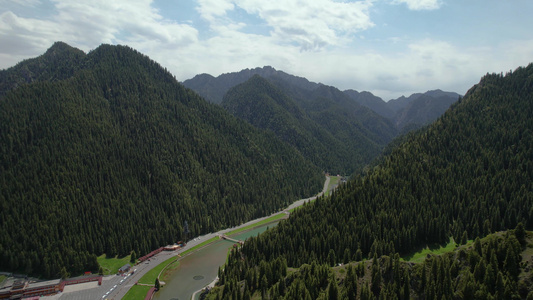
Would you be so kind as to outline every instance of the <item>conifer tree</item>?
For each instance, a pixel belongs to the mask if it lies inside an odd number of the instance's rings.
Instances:
[[[156,290],[159,290],[161,286],[160,283],[159,278],[156,278],[155,280],[155,284],[154,286]]]

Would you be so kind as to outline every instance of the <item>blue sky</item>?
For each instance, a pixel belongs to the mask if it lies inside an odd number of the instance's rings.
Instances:
[[[87,52],[103,43],[128,45],[151,57],[174,74],[178,80],[183,81],[201,73],[215,75],[268,65],[291,74],[340,88],[370,91],[386,100],[438,88],[463,94],[485,74],[505,72],[533,62],[533,0],[367,0],[361,1],[315,0],[311,1],[297,0],[270,1],[264,0],[94,0],[0,0],[0,70],[10,67],[22,60],[40,55],[56,41],[62,41]]]

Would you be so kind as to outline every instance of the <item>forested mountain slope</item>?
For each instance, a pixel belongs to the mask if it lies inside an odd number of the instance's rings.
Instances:
[[[329,256],[330,261],[321,264],[316,261],[302,265],[298,268],[287,268],[287,262],[283,256],[271,261],[262,261],[257,267],[249,268],[240,251],[232,251],[228,259],[230,263],[225,272],[220,272],[220,281],[224,285],[212,289],[205,299],[284,299],[288,300],[311,299],[403,299],[533,299],[533,271],[530,266],[533,262],[531,255],[533,251],[533,232],[526,232],[521,224],[514,230],[493,233],[482,239],[478,238],[463,245],[456,245],[442,253],[425,255],[422,261],[406,261],[397,254],[384,255],[380,257],[376,255],[367,260],[349,261],[349,257],[338,258],[333,255]],[[239,272],[245,272],[244,277],[239,277]],[[334,264],[335,260],[342,263]]]
[[[292,125],[280,123],[280,120],[288,121],[285,117],[275,116],[267,106],[258,103],[263,96],[254,94],[254,90],[262,92],[262,86],[254,87],[250,86],[258,80],[249,80],[256,75],[265,79],[276,88],[276,93],[282,93],[285,100],[295,105],[321,130],[310,130],[308,124],[303,135],[301,124],[298,133],[299,139],[291,139],[291,144],[295,145],[305,157],[314,162],[322,169],[335,173],[349,174],[371,162],[394,137],[432,122],[446,111],[453,102],[457,101],[459,94],[437,90],[414,94],[386,102],[368,92],[358,92],[353,90],[341,91],[334,87],[311,82],[304,78],[291,75],[270,67],[247,69],[237,72],[223,74],[217,77],[206,74],[198,75],[191,79],[184,81],[184,85],[188,86],[213,103],[220,103],[227,108],[232,107],[230,112],[261,128],[269,128],[265,122],[259,124],[258,120],[250,120],[251,112],[261,120],[266,120],[267,116],[273,118],[267,124],[278,128],[269,127],[277,134],[281,134],[280,128],[289,129]],[[323,156],[323,146],[329,144],[334,154],[329,158]],[[284,111],[280,105],[276,110],[277,114],[290,115],[292,111]],[[285,141],[288,137],[284,131],[285,136],[279,136]],[[248,112],[246,117],[240,110]],[[246,86],[246,94],[241,85]],[[233,100],[236,96],[240,100]],[[228,102],[235,102],[228,106]]]
[[[450,98],[456,101],[460,95],[454,92],[446,92],[438,89],[436,90],[431,90],[424,93],[415,93],[407,97],[403,96],[396,99],[392,99],[386,102],[388,107],[394,112],[398,112],[402,110],[407,108],[410,104],[419,98],[423,96],[434,98]]]
[[[220,107],[206,102],[195,93],[179,84],[170,73],[149,58],[127,47],[103,45],[76,60],[56,60],[75,72],[60,79],[53,72],[64,72],[55,65],[41,65],[41,70],[52,70],[50,75],[34,73],[33,77],[42,79],[29,84],[19,85],[0,99],[0,269],[52,277],[69,272],[74,275],[87,270],[97,271],[96,256],[106,252],[109,256],[129,254],[131,250],[141,255],[163,245],[183,239],[183,221],[188,222],[192,234],[200,234],[235,225],[249,219],[270,213],[301,197],[312,195],[320,190],[323,180],[321,172],[291,147],[274,136],[233,117]],[[29,69],[37,62],[47,61],[41,57],[0,72],[3,77],[7,74],[13,79],[17,71]]]
[[[446,243],[452,238],[458,243],[498,231],[515,228],[533,229],[533,64],[503,76],[496,74],[486,76],[446,113],[430,126],[413,134],[380,160],[379,164],[363,175],[356,177],[338,189],[331,198],[321,199],[297,211],[286,221],[255,239],[249,240],[236,255],[237,259],[226,267],[224,275],[231,289],[231,283],[268,269],[267,265],[273,268],[283,261],[290,267],[299,267],[303,264],[332,264],[348,260],[357,260],[397,253],[404,254],[431,243]],[[409,281],[408,289],[417,291],[416,298],[429,298],[430,293],[451,298],[467,299],[465,291],[483,287],[480,278],[486,276],[503,277],[497,281],[505,282],[511,295],[518,294],[519,281],[531,286],[532,279],[519,277],[516,268],[520,246],[514,240],[506,241],[506,248],[499,248],[499,242],[490,243],[487,247],[492,267],[491,275],[486,275],[487,270],[477,272],[480,256],[488,257],[478,249],[469,261],[469,271],[459,275],[448,267],[438,269],[457,275],[454,295],[450,295],[443,285],[436,285],[429,291]],[[281,277],[277,271],[261,279],[257,286],[248,288],[266,292],[269,288],[281,283]],[[317,282],[292,281],[302,293],[316,288]],[[387,288],[376,270],[372,279],[377,281],[373,294],[378,297],[381,290]],[[487,291],[496,298],[503,297],[494,290]],[[483,283],[485,289],[491,289],[490,284]],[[491,252],[497,252],[496,258],[492,258]],[[409,277],[421,276],[414,273]]]
[[[375,143],[382,146],[386,145],[396,136],[398,132],[394,125],[390,121],[367,108],[353,101],[337,88],[325,85],[319,85],[319,87],[311,92],[305,92],[299,95],[294,94],[293,98],[307,111],[311,118],[329,130],[334,133],[338,133],[337,138],[347,138],[346,142],[353,142],[345,134],[346,131],[356,134],[358,132]]]
[[[357,107],[347,109],[331,100],[321,99],[316,102],[326,102],[325,108],[307,105],[307,112],[283,91],[259,75],[255,75],[247,81],[230,89],[221,104],[227,111],[257,127],[270,130],[276,134],[279,138],[294,146],[300,153],[318,166],[323,170],[335,173],[351,174],[356,168],[361,168],[375,157],[392,136],[382,139],[360,124],[353,112],[357,111]]]
[[[347,90],[343,92],[358,103],[369,108],[390,120],[395,124],[397,128],[403,132],[426,125],[434,121],[440,116],[454,103],[459,99],[460,95],[453,92],[446,92],[439,90],[434,90],[423,93],[415,93],[408,97],[403,96],[396,99],[392,99],[386,102],[368,92],[359,92],[352,90]]]
[[[411,102],[404,108],[398,111],[395,116],[394,121],[398,128],[403,128],[409,125],[415,125],[422,126],[431,123],[444,113],[449,107],[459,99],[459,95],[452,97],[447,96],[433,97],[426,94],[425,93]]]
[[[396,111],[389,107],[388,102],[386,102],[381,98],[376,96],[369,92],[363,91],[362,93],[352,89],[343,91],[345,94],[356,101],[358,103],[362,105],[371,109],[377,113],[389,119],[394,119],[394,114],[395,116]]]
[[[309,108],[304,105],[311,104],[316,105],[316,99],[325,99],[326,105],[331,100],[339,104],[339,99],[346,98],[353,100],[358,104],[373,111],[378,115],[366,114],[379,122],[383,122],[382,117],[391,122],[395,128],[388,132],[394,135],[414,129],[429,124],[441,115],[461,96],[456,93],[436,90],[413,94],[408,97],[403,96],[386,102],[369,92],[363,91],[347,90],[343,92],[334,87],[324,85],[311,82],[304,78],[288,74],[268,66],[261,68],[245,69],[238,72],[226,73],[216,77],[206,74],[201,74],[184,81],[184,85],[194,90],[209,101],[217,104],[221,103],[226,93],[233,87],[243,83],[253,76],[258,75],[266,79],[280,89],[287,95],[306,110]],[[347,110],[353,109],[352,105],[344,103],[342,109]],[[364,122],[356,116],[356,120]],[[375,129],[370,126],[370,130]]]
[[[8,91],[13,89],[20,85],[40,81],[57,81],[71,77],[75,71],[82,67],[82,62],[85,57],[85,53],[62,42],[56,42],[53,46],[48,49],[46,53],[37,58],[27,60],[7,70],[0,71],[0,98],[5,95]]]

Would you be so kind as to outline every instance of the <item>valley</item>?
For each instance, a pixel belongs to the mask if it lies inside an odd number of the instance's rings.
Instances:
[[[318,195],[296,201],[280,212],[276,212],[270,216],[259,218],[234,227],[196,237],[189,241],[185,247],[172,252],[162,252],[153,256],[150,260],[131,267],[136,271],[128,277],[125,283],[120,282],[120,286],[107,295],[106,299],[135,299],[141,295],[145,295],[153,284],[161,271],[154,273],[149,271],[156,269],[160,269],[171,261],[178,260],[179,267],[161,277],[162,281],[166,282],[165,295],[184,296],[184,288],[189,293],[186,298],[203,288],[215,278],[219,267],[223,264],[227,251],[234,243],[229,241],[221,241],[218,236],[227,235],[243,240],[250,236],[254,236],[270,227],[275,226],[280,220],[288,217],[288,213],[337,187],[338,178],[330,185],[331,176],[327,176],[322,191]],[[82,289],[62,293],[60,297],[53,297],[49,299],[60,299],[64,300],[79,299],[92,296],[96,299],[108,291],[108,284],[101,287],[95,285]],[[202,274],[203,278],[199,280],[193,280],[193,275]],[[120,277],[112,275],[107,278],[106,282],[114,282],[113,277]],[[180,285],[183,279],[191,282],[186,286]],[[156,295],[156,299],[167,299],[162,295]],[[136,281],[144,285],[135,285]],[[201,268],[196,264],[201,263]]]
[[[526,298],[532,296],[532,271],[529,265],[531,248],[527,232],[533,224],[532,171],[531,98],[533,94],[531,79],[533,68],[531,64],[508,73],[487,75],[434,123],[399,140],[362,174],[356,175],[328,198],[318,200],[294,214],[288,221],[251,240],[231,255],[220,281],[221,286],[210,294],[212,298],[229,299],[237,293],[246,298],[271,297],[320,299],[324,297],[355,299],[423,299],[436,297],[450,299]],[[434,244],[448,244],[452,239],[458,248],[474,239],[474,247],[448,255],[428,255],[422,264],[400,263],[400,257]],[[335,266],[358,261],[356,269],[346,269],[346,278],[334,275]],[[280,261],[295,272],[279,267]]]
[[[220,276],[206,299],[526,299],[533,297],[531,249],[533,222],[533,65],[519,67],[505,74],[487,74],[463,96],[438,89],[386,101],[368,92],[339,89],[266,67],[213,76],[203,73],[181,83],[161,65],[128,46],[102,45],[86,53],[59,41],[39,57],[28,59],[0,73],[0,271],[51,280],[50,284],[82,275],[115,272],[116,266],[102,269],[102,257],[110,257],[114,264],[132,264],[161,246],[188,240],[187,246],[177,252],[162,252],[137,265],[138,271],[120,282],[115,275],[103,276],[103,286],[78,294],[70,290],[53,298],[93,297],[134,299],[146,293],[157,277],[168,284],[155,294],[157,299],[187,296]],[[178,254],[184,255],[183,267],[160,277],[159,272]],[[217,241],[217,233],[248,240],[240,247],[229,241]],[[341,174],[343,184],[329,192],[330,174]],[[11,286],[0,291],[4,295],[15,292]],[[174,282],[189,282],[185,291]],[[427,247],[426,253],[412,254]]]

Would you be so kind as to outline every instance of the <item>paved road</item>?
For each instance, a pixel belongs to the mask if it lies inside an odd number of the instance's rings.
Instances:
[[[317,195],[309,198],[303,199],[296,201],[287,207],[284,211],[287,211],[294,208],[302,205],[306,202],[309,201],[314,200],[318,197],[322,195],[327,191],[330,181],[330,176],[327,176],[326,178],[322,192],[321,192]]]
[[[215,233],[210,233],[193,239],[188,242],[186,246],[176,251],[168,252],[164,251],[154,256],[148,261],[132,267],[136,271],[121,283],[119,282],[125,277],[117,275],[113,275],[105,276],[101,286],[94,287],[90,285],[84,286],[80,286],[79,289],[73,288],[72,290],[61,293],[57,295],[42,298],[40,299],[53,300],[87,300],[110,299],[122,299],[132,286],[149,271],[154,268],[162,262],[173,256],[175,256],[209,239],[256,223],[275,215],[281,212],[277,212],[272,215],[256,219],[235,227],[225,229]],[[308,198],[296,201],[287,207],[284,212],[304,204],[305,202],[313,200],[320,196],[326,192],[330,182],[330,177],[328,176],[325,181],[323,189],[318,195]],[[107,297],[102,297],[108,292]]]
[[[98,286],[96,282],[92,282],[87,284],[81,284],[66,286],[64,292],[57,294],[53,296],[42,297],[39,299],[54,300],[90,300],[105,299],[101,298],[116,285],[119,286],[121,280],[125,277],[114,275],[105,276],[102,281],[102,285]]]

